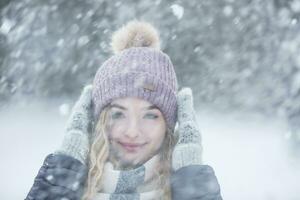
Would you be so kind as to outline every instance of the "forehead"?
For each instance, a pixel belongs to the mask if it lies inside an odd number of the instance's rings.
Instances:
[[[116,107],[117,108],[125,110],[131,109],[129,110],[137,110],[135,109],[142,110],[151,110],[156,109],[160,111],[160,110],[157,106],[146,100],[140,99],[142,98],[132,97],[128,97],[124,98],[120,98],[113,101],[109,104],[109,107],[112,108]]]
[[[145,100],[137,97],[124,97],[126,98],[121,98],[115,99],[115,100],[111,102],[111,104],[115,104],[114,103],[126,106],[126,105],[130,106],[128,105],[141,106],[147,106],[154,105],[148,101]]]

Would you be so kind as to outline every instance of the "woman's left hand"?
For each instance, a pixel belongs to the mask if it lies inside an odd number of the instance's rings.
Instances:
[[[184,88],[179,91],[177,95],[178,107],[178,118],[179,138],[177,143],[173,151],[172,160],[172,167],[174,171],[178,169],[189,165],[202,164],[202,155],[201,134],[197,122],[193,104],[193,96],[191,88]]]

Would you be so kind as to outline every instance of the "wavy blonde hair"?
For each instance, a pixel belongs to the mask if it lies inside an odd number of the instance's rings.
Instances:
[[[106,129],[105,129],[108,120],[107,116],[109,111],[109,105],[102,110],[99,119],[94,128],[93,133],[95,137],[91,145],[89,155],[89,167],[88,176],[85,185],[84,193],[82,199],[83,200],[90,200],[96,193],[96,192],[101,190],[102,186],[100,182],[103,172],[104,165],[107,160],[109,152],[108,144],[108,140],[105,133]],[[172,151],[174,147],[176,140],[175,135],[168,127],[161,151],[161,162],[162,170],[159,176],[160,182],[161,183],[160,187],[163,188],[163,195],[160,199],[167,200],[171,200],[170,186],[169,182],[169,178],[171,171],[171,161]]]

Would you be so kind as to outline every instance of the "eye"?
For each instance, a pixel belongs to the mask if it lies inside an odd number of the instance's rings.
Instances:
[[[158,118],[158,115],[150,113],[149,113],[145,115],[147,118],[154,119]]]
[[[112,119],[117,119],[122,117],[123,115],[123,113],[118,111],[117,112],[113,112],[111,115]]]

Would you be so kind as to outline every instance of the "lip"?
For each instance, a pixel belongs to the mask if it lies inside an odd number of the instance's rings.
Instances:
[[[146,143],[136,143],[120,142],[120,141],[118,142],[126,151],[131,152],[135,152],[142,148]]]

